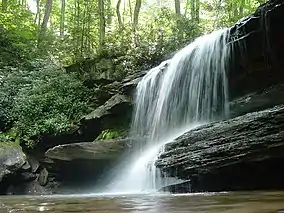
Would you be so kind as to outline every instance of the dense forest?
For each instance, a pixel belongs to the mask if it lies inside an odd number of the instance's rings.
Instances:
[[[155,66],[169,55],[192,41],[196,37],[214,30],[230,26],[238,20],[254,11],[264,0],[164,0],[70,0],[1,0],[0,5],[0,141],[20,143],[31,148],[37,144],[43,134],[55,135],[70,129],[79,118],[93,109],[99,104],[93,99],[99,87],[86,85],[87,80],[93,76],[81,70],[66,71],[65,67],[87,60],[94,60],[101,61],[108,59],[114,60],[115,68],[110,67],[111,74],[107,76],[119,81],[129,74]],[[99,78],[101,73],[99,69],[94,76]]]

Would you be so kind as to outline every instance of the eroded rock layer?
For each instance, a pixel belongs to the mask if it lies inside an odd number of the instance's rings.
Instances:
[[[160,157],[156,164],[160,168],[166,173],[171,176],[177,176],[183,179],[191,179],[192,191],[200,191],[207,190],[211,191],[234,190],[263,189],[274,189],[284,188],[283,177],[284,179],[284,173],[280,166],[284,163],[284,106],[282,105],[274,108],[258,112],[251,113],[232,119],[201,126],[195,129],[189,131],[176,139],[172,142],[166,145],[165,151]]]

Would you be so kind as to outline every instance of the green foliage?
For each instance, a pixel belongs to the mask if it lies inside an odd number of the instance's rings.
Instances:
[[[0,12],[0,27],[6,31],[7,35],[15,48],[21,51],[21,57],[30,57],[34,56],[36,45],[35,41],[37,37],[36,32],[37,34],[37,28],[33,21],[33,14],[29,10],[18,4],[13,4],[12,0],[10,6],[6,12]]]
[[[220,1],[206,1],[202,2],[201,9],[201,10],[206,12],[207,18],[208,19],[202,20],[203,27],[204,25],[205,27],[204,31],[206,32],[214,30],[217,28],[229,27],[233,25],[239,20],[244,17],[249,15],[254,12],[257,7],[264,3],[265,3],[266,0],[252,0],[248,1],[240,0],[224,0]]]
[[[186,44],[191,42],[195,38],[201,35],[199,24],[195,22],[188,18],[184,15],[179,16],[174,13],[167,7],[163,7],[157,11],[157,9],[150,10],[148,15],[145,20],[141,25],[141,29],[139,33],[139,38],[140,40],[144,39],[146,41],[143,43],[150,43],[151,50],[160,54],[160,56],[173,52],[180,48]]]
[[[72,127],[72,122],[76,121],[84,114],[89,112],[91,105],[90,100],[92,96],[91,90],[86,88],[80,80],[73,74],[68,74],[63,70],[53,65],[38,62],[28,69],[12,69],[8,67],[1,72],[2,75],[0,93],[2,97],[0,101],[0,119],[3,129],[8,125],[13,126],[19,131],[22,139],[27,142],[34,141],[38,141],[40,136],[46,134],[55,135],[66,131]]]
[[[104,140],[115,139],[121,137],[122,133],[122,130],[118,129],[105,129],[107,130],[103,130],[100,135],[95,139],[98,140]]]
[[[0,24],[0,68],[4,66],[14,65],[14,66],[24,62],[22,55],[22,50],[14,45],[10,38],[7,34],[7,32],[3,27],[2,29]]]
[[[0,144],[3,143],[9,143],[13,142],[15,144],[20,144],[20,141],[19,132],[14,128],[11,129],[5,132],[1,132],[0,130]]]
[[[8,135],[4,133],[0,132],[0,145],[2,143],[9,142],[13,141],[13,138]]]
[[[113,57],[116,66],[113,75],[117,79],[121,79],[130,74],[143,70],[149,69],[159,64],[165,57],[184,46],[201,34],[201,29],[198,24],[194,23],[189,19],[184,16],[179,17],[171,11],[165,7],[160,10],[155,12],[154,10],[149,12],[154,15],[145,17],[145,21],[141,25],[134,41],[132,30],[132,25],[129,24],[125,25],[123,31],[118,28],[111,33],[108,34],[106,38],[106,43],[103,50],[100,53],[101,57]],[[178,21],[179,25],[176,25]]]

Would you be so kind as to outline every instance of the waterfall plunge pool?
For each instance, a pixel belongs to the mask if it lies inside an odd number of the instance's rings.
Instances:
[[[77,195],[25,196],[6,196],[0,197],[0,213],[12,213],[16,212],[27,213],[44,212],[61,213],[65,212],[96,213],[130,213],[134,212],[157,213],[229,213],[274,213],[279,212],[283,213],[284,209],[284,192],[230,192],[228,193],[208,193],[186,194],[145,194],[133,195],[95,194]]]

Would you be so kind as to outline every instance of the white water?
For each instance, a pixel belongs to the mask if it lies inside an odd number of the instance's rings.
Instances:
[[[226,45],[228,37],[228,29],[223,29],[198,38],[192,43],[177,53],[170,61],[164,62],[159,66],[149,71],[145,77],[139,82],[136,92],[135,108],[131,132],[132,137],[143,137],[148,136],[146,142],[137,142],[134,146],[135,150],[130,158],[127,158],[124,168],[118,169],[111,190],[113,192],[126,192],[130,193],[149,192],[155,191],[168,184],[180,181],[173,178],[165,178],[161,171],[156,168],[154,163],[165,144],[172,141],[178,136],[201,123],[205,123],[228,116],[228,95],[226,71],[227,69],[226,65],[229,55],[229,49]],[[169,66],[162,72],[160,67],[169,62]]]

